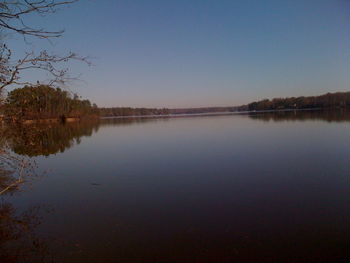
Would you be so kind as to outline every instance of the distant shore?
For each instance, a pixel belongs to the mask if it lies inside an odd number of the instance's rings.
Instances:
[[[169,118],[186,117],[207,116],[214,116],[235,115],[241,115],[255,113],[264,113],[283,112],[304,111],[315,111],[326,110],[326,109],[320,108],[315,108],[309,109],[305,108],[307,109],[288,109],[274,110],[246,111],[224,112],[201,113],[176,114],[160,115],[141,115],[119,116],[101,116],[100,119],[116,119],[137,118]],[[335,110],[333,109],[328,109],[329,110]]]
[[[58,122],[73,122],[88,119],[100,118],[104,119],[109,118],[169,118],[199,116],[210,116],[261,113],[272,112],[316,110],[345,109],[350,109],[350,92],[343,92],[329,93],[318,96],[281,98],[266,99],[239,106],[217,107],[177,108],[147,108],[115,107],[107,108],[99,107],[95,104],[91,104],[89,100],[81,100],[77,97],[71,98],[61,90],[43,86],[38,88],[28,87],[12,91],[9,95],[6,102],[3,106],[1,111],[4,115],[0,115],[0,122],[5,122],[32,123],[39,122],[43,123]],[[52,95],[50,100],[40,102],[42,98],[48,93]],[[33,97],[33,92],[38,93]],[[61,102],[57,103],[58,98]]]

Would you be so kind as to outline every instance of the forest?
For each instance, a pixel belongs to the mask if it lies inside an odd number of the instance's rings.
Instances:
[[[96,117],[146,116],[176,115],[187,114],[194,114],[247,111],[262,111],[296,109],[319,109],[342,108],[350,107],[350,92],[346,92],[328,93],[320,96],[300,97],[265,99],[240,106],[224,107],[180,108],[175,109],[163,108],[142,108],[122,107],[98,108],[96,104],[92,104],[89,100],[82,100],[78,95],[69,93],[69,91],[43,85],[39,86],[27,86],[12,90],[3,101],[0,111],[3,115],[5,119],[12,121],[53,119],[58,119],[63,121],[68,118],[74,118],[78,119]]]
[[[38,87],[28,86],[15,89],[9,92],[2,107],[2,111],[6,119],[12,121],[52,119],[58,119],[63,121],[68,118],[79,118],[91,116],[98,116],[98,110],[97,105],[93,104],[88,100],[81,100],[78,95],[74,94],[73,97],[68,91],[43,85]]]

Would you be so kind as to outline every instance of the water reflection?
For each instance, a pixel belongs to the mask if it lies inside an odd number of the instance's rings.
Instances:
[[[32,157],[39,156],[48,156],[54,154],[61,153],[70,148],[80,144],[83,137],[90,137],[99,130],[100,126],[122,126],[134,124],[141,124],[147,122],[154,122],[158,119],[150,118],[109,118],[111,119],[96,120],[68,123],[64,124],[54,123],[43,124],[43,123],[23,125],[6,125],[0,126],[0,149],[8,148],[17,155]]]
[[[141,118],[105,119],[91,123],[69,123],[64,125],[9,127],[3,133],[12,151],[29,156],[51,155],[49,158],[37,158],[42,169],[50,168],[52,172],[21,199],[3,205],[0,230],[8,239],[0,237],[6,257],[0,258],[0,262],[31,262],[29,258],[25,260],[15,259],[11,261],[11,249],[16,248],[23,255],[32,248],[31,256],[43,255],[47,260],[45,244],[35,247],[28,243],[27,235],[17,240],[12,238],[26,231],[19,226],[10,226],[28,219],[18,208],[20,203],[23,211],[43,200],[55,208],[55,213],[45,217],[41,226],[34,217],[32,233],[34,237],[39,233],[45,237],[49,234],[63,242],[57,245],[50,241],[49,245],[55,256],[46,262],[260,262],[345,262],[350,234],[349,224],[350,214],[344,206],[350,199],[348,188],[350,146],[348,142],[349,125],[329,125],[329,122],[350,122],[349,112],[343,111],[324,112],[318,111],[299,111],[295,112],[255,113],[221,117],[214,116],[179,118]],[[80,147],[65,151],[81,142]],[[93,136],[87,140],[80,140],[85,136]],[[60,155],[54,156],[57,152],[66,152]],[[10,175],[9,171],[4,171],[3,175]]]
[[[47,156],[61,152],[61,153],[75,145],[80,144],[82,136],[91,136],[93,133],[98,131],[99,125],[98,121],[93,122],[81,122],[62,124],[44,124],[22,125],[9,125],[3,126],[0,130],[3,145],[6,144],[14,153],[31,157],[38,156]]]
[[[41,224],[42,219],[40,215],[46,208],[42,206],[35,206],[20,212],[10,203],[3,200],[0,204],[0,262],[5,263],[11,263],[24,262],[28,263],[43,262],[47,262],[50,257],[49,250],[44,239],[39,237],[35,231],[37,227]]]
[[[316,121],[337,122],[350,122],[350,110],[340,109],[338,110],[321,110],[289,111],[265,112],[252,112],[247,115],[252,119],[264,121],[268,122],[269,121],[277,122],[288,121],[313,121],[318,120]]]
[[[161,118],[108,118],[100,120],[61,124],[43,124],[21,125],[9,125],[0,127],[0,148],[5,145],[11,149],[14,153],[31,157],[40,156],[48,156],[52,154],[61,153],[75,145],[80,145],[82,137],[89,137],[98,131],[100,127],[109,126],[118,126],[141,125],[147,123],[165,122],[170,120],[170,117],[165,117]],[[250,113],[244,114],[238,114],[244,116],[248,116],[250,119],[269,122],[270,121],[278,122],[287,121],[305,121],[314,120],[330,122],[346,122],[350,121],[350,111],[344,110],[336,110],[328,111],[314,110],[312,111],[291,111]],[[201,118],[201,116],[189,116],[186,118]],[[218,116],[203,116],[206,118],[214,118]]]
[[[28,158],[19,156],[10,151],[5,137],[1,135],[0,160],[0,262],[4,263],[27,262],[25,263],[45,262],[49,254],[45,241],[36,234],[36,229],[41,223],[42,219],[40,215],[43,210],[45,210],[43,206],[30,206],[30,208],[23,208],[19,209],[10,201],[21,192],[23,184],[28,183],[38,176],[35,171],[35,163]]]

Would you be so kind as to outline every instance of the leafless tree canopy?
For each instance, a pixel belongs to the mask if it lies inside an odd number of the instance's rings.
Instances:
[[[48,0],[37,0],[33,1],[29,0],[13,0],[9,1],[0,1],[0,28],[8,30],[24,35],[29,35],[41,38],[46,38],[59,37],[63,34],[63,30],[59,31],[49,31],[43,28],[37,28],[33,27],[26,22],[26,16],[29,14],[35,13],[39,15],[43,15],[56,12],[58,7],[61,6],[71,4],[79,0],[62,1]]]
[[[34,86],[38,85],[59,86],[64,86],[68,82],[77,78],[69,76],[68,68],[64,67],[62,69],[61,65],[72,60],[77,60],[85,62],[90,65],[87,58],[79,56],[72,52],[63,56],[48,53],[47,51],[40,51],[38,54],[34,52],[27,52],[23,58],[12,63],[11,59],[12,51],[4,44],[0,49],[0,91],[10,85],[29,85]],[[36,70],[44,72],[48,75],[47,79],[42,81],[38,81],[35,83],[21,79],[20,73],[29,70]]]
[[[69,76],[67,66],[62,65],[72,60],[79,60],[88,63],[87,58],[79,56],[72,52],[63,56],[51,54],[44,50],[36,54],[34,51],[26,52],[23,58],[16,60],[13,59],[13,51],[7,44],[3,36],[0,40],[0,94],[7,87],[11,85],[38,85],[61,86],[74,78]],[[51,31],[44,28],[38,28],[28,24],[27,19],[28,15],[34,15],[45,16],[56,12],[62,6],[73,4],[79,0],[60,1],[52,0],[9,0],[7,1],[0,1],[0,31],[1,37],[10,32],[22,35],[24,38],[29,37],[34,37],[42,39],[48,39],[60,37],[64,31]],[[46,73],[47,79],[33,83],[27,80],[23,80],[20,73],[29,70],[37,70]]]

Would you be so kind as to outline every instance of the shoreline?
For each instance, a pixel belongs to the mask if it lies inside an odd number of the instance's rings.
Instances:
[[[129,115],[121,116],[92,116],[80,118],[74,117],[67,118],[63,120],[59,118],[41,119],[33,119],[13,121],[6,121],[5,117],[0,118],[0,124],[9,123],[15,123],[27,125],[41,123],[39,124],[61,123],[60,124],[77,122],[94,119],[97,120],[120,119],[135,119],[139,118],[141,119],[152,118],[156,119],[157,118],[175,118],[198,117],[202,117],[236,115],[259,114],[267,113],[290,112],[314,111],[331,110],[346,110],[346,108],[307,108],[303,109],[288,109],[272,110],[250,111],[219,112],[194,113],[182,114],[178,114],[156,115],[133,115],[127,116]]]
[[[236,115],[241,115],[253,113],[264,113],[279,112],[283,112],[304,111],[312,111],[327,110],[331,110],[329,109],[317,108],[313,108],[311,109],[290,109],[272,110],[250,111],[246,111],[224,112],[217,112],[199,113],[179,114],[157,115],[133,115],[127,116],[129,115],[121,116],[101,116],[100,119],[117,119],[136,118],[169,118],[186,117],[215,116]]]

